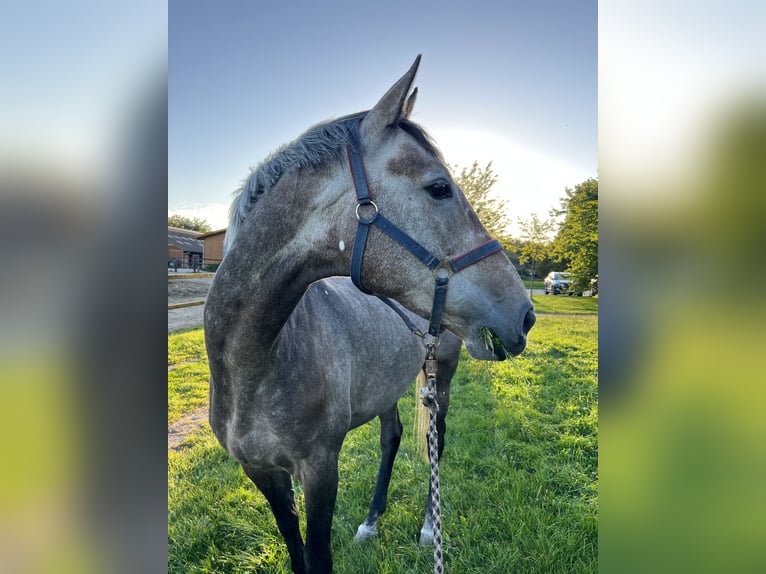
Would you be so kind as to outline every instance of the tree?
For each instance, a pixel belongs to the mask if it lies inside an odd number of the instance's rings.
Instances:
[[[559,225],[558,233],[553,243],[552,256],[558,261],[566,263],[567,269],[571,274],[571,288],[578,292],[589,288],[591,279],[598,274],[598,179],[591,178],[575,186],[574,190],[565,188],[566,197],[561,199],[561,210],[552,209],[550,213],[552,217],[565,217]]]
[[[518,224],[521,231],[521,237],[522,241],[516,246],[519,253],[519,262],[523,264],[529,261],[531,262],[530,285],[530,296],[532,291],[532,285],[531,281],[534,276],[535,263],[543,260],[550,256],[552,244],[550,234],[556,224],[552,218],[541,222],[537,214],[532,214],[530,220],[526,221],[518,217]]]
[[[476,160],[470,168],[462,168],[459,174],[454,177],[456,184],[460,187],[482,223],[492,237],[497,238],[507,249],[511,244],[511,239],[506,230],[507,224],[507,216],[505,212],[507,202],[489,195],[492,187],[498,179],[492,170],[492,161],[488,163],[484,169],[480,168]],[[457,166],[449,166],[452,172],[457,174]]]
[[[175,214],[168,217],[168,226],[206,233],[212,230],[211,226],[203,218],[190,218]]]

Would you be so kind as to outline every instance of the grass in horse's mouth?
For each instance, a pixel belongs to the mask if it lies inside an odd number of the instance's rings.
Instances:
[[[501,355],[494,349],[498,349],[506,358],[511,356],[511,353],[507,351],[502,340],[488,327],[481,327],[480,332],[485,348],[497,356]]]

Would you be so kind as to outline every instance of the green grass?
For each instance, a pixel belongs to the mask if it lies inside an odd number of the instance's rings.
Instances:
[[[445,571],[457,573],[556,572],[564,573],[597,571],[597,316],[568,317],[541,316],[531,334],[528,348],[522,356],[498,364],[471,360],[464,353],[453,383],[445,451],[441,471]],[[169,573],[246,572],[289,573],[289,558],[265,499],[207,431],[191,440],[189,449],[169,453]],[[339,494],[333,524],[333,550],[336,573],[396,573],[433,571],[432,549],[416,545],[427,487],[428,467],[417,456],[412,427],[415,400],[413,388],[399,403],[405,432],[391,482],[388,510],[380,520],[378,538],[359,545],[352,541],[355,530],[366,514],[379,462],[379,425],[377,420],[349,433],[341,453]],[[296,485],[300,515],[305,519],[301,489]],[[195,356],[192,344],[177,356]],[[184,346],[181,341],[174,341],[176,350]]]
[[[532,298],[536,313],[571,314],[598,314],[598,297],[581,297],[561,295],[534,295]]]
[[[536,279],[532,281],[532,289],[539,289],[541,290],[545,288],[544,281]],[[527,290],[530,289],[530,282],[528,278],[522,278],[523,285],[525,286]]]
[[[204,334],[202,328],[173,333],[168,335],[168,366],[184,363],[206,361],[206,354],[204,346]]]
[[[177,334],[168,335],[168,424],[176,421],[184,414],[206,403],[208,399],[209,381],[209,371],[206,353],[204,347],[204,338],[202,328]]]

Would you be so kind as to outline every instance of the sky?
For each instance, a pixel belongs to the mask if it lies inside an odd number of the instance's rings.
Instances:
[[[0,156],[3,160],[34,165],[41,171],[56,169],[90,174],[114,169],[114,158],[124,146],[117,140],[130,129],[127,117],[136,112],[151,91],[164,80],[166,72],[167,13],[164,4],[149,0],[99,2],[92,0],[32,0],[28,2],[5,2],[0,20],[0,36],[6,57],[0,58],[0,76],[3,82],[0,91]]]
[[[416,82],[420,92],[412,119],[427,128],[449,163],[460,168],[492,161],[497,196],[507,201],[510,223],[535,213],[544,218],[570,188],[590,177],[597,177],[597,7],[595,1],[510,2],[506,0],[459,2],[447,0],[373,2],[331,1],[233,1],[218,3],[195,0],[170,0],[168,15],[169,96],[168,213],[205,218],[215,230],[226,226],[231,196],[251,170],[275,148],[292,140],[318,122],[371,108],[389,87],[407,70],[418,53],[423,55]]]
[[[599,5],[599,148],[603,191],[605,178],[613,174],[625,183],[678,177],[677,173],[699,169],[699,155],[710,142],[709,130],[715,119],[751,95],[762,94],[766,84],[766,54],[763,25],[766,20],[766,3],[759,0],[740,0],[734,4],[719,0],[711,0],[701,4],[692,0],[627,2],[602,0]],[[643,203],[696,201],[694,187],[675,185],[669,192],[668,186],[644,185],[640,194],[625,192],[627,185],[616,185],[608,198],[624,203],[628,212]]]

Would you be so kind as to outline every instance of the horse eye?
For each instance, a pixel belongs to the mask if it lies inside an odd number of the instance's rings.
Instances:
[[[448,198],[452,196],[452,191],[450,186],[448,182],[440,181],[425,187],[431,196],[435,199],[439,200]]]

